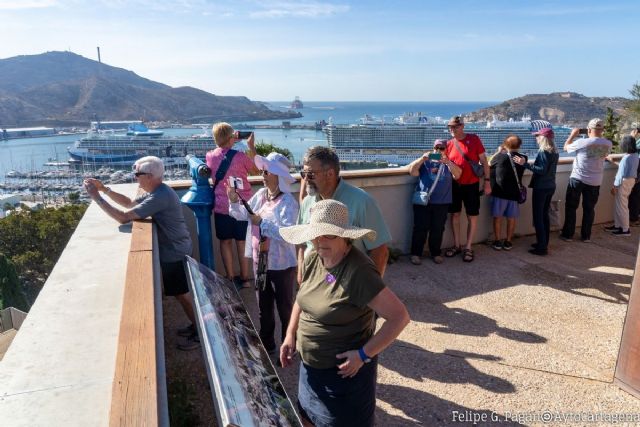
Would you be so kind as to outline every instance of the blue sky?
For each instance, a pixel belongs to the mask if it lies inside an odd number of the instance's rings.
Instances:
[[[66,49],[96,60],[96,46],[100,46],[103,62],[131,70],[145,77],[173,86],[192,86],[220,95],[244,95],[255,100],[288,100],[297,95],[304,101],[499,101],[527,94],[570,90],[590,96],[627,96],[632,85],[640,79],[640,56],[637,19],[638,3],[630,1],[456,1],[305,1],[240,0],[228,1],[188,0],[0,0],[0,58]]]

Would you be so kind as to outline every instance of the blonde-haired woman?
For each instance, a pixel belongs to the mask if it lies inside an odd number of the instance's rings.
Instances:
[[[234,144],[239,140],[239,135],[230,124],[223,122],[218,122],[212,128],[216,148],[206,154],[206,163],[211,170],[213,183],[215,231],[220,244],[220,250],[227,278],[234,281],[237,287],[250,287],[249,262],[244,256],[246,230],[248,225],[247,221],[238,221],[229,215],[229,201],[225,187],[222,183],[229,177],[239,178],[243,185],[238,187],[238,192],[243,199],[248,200],[251,196],[251,186],[248,180],[248,175],[259,172],[252,159],[256,156],[253,132],[247,139],[248,153],[233,149]],[[235,276],[233,258],[233,240],[236,241],[236,250],[240,267],[240,276]]]
[[[514,159],[515,162],[530,170],[534,174],[528,187],[532,188],[532,210],[534,226],[536,231],[536,240],[529,252],[535,255],[547,256],[550,228],[549,212],[551,200],[556,188],[555,177],[559,156],[554,141],[554,133],[552,129],[547,127],[540,130],[534,133],[539,150],[533,164],[529,164],[521,159]]]

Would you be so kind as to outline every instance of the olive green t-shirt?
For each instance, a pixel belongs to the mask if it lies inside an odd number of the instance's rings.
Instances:
[[[332,368],[343,362],[335,356],[345,351],[358,349],[366,343],[375,332],[374,311],[367,305],[385,286],[372,261],[353,246],[343,260],[333,268],[325,268],[317,252],[313,251],[305,258],[302,283],[298,292],[296,301],[302,309],[297,332],[297,348],[305,364],[318,369]]]

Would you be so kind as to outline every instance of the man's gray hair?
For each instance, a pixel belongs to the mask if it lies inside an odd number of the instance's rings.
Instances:
[[[164,166],[163,161],[159,158],[155,156],[146,156],[139,159],[135,162],[135,171],[140,172],[149,173],[154,177],[159,179],[163,179],[164,170]]]
[[[340,167],[339,158],[336,152],[332,149],[328,147],[324,146],[315,146],[308,149],[303,159],[303,163],[306,164],[313,160],[318,160],[322,164],[323,168],[330,169],[334,169],[337,176],[340,171]]]

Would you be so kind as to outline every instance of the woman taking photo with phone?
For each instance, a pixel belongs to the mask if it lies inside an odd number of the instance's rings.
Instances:
[[[419,177],[412,199],[414,217],[413,224],[411,255],[410,262],[415,265],[420,265],[425,243],[428,234],[429,251],[431,259],[437,264],[442,263],[441,246],[449,206],[452,200],[452,182],[460,177],[462,172],[461,168],[449,160],[445,154],[446,144],[445,140],[435,139],[433,152],[426,153],[408,166],[409,175]]]
[[[296,224],[299,206],[296,200],[291,194],[291,186],[296,180],[289,173],[291,163],[283,154],[272,152],[266,158],[256,154],[254,161],[263,176],[264,187],[258,190],[247,202],[249,210],[241,203],[237,190],[227,186],[227,192],[230,202],[229,214],[237,220],[252,222],[247,231],[245,256],[253,258],[253,270],[256,281],[256,289],[258,300],[260,325],[259,336],[267,352],[272,356],[276,355],[274,304],[277,309],[281,326],[281,340],[284,340],[291,313],[295,292],[297,259],[295,246],[284,241],[279,233],[280,228]],[[266,271],[260,271],[259,263],[266,256]]]
[[[247,143],[248,149],[247,154],[232,148],[239,139],[238,134],[228,123],[220,122],[213,126],[214,141],[217,147],[206,154],[206,164],[211,169],[214,197],[214,215],[216,236],[220,242],[220,250],[227,278],[235,283],[237,287],[250,287],[249,260],[244,257],[245,239],[248,221],[237,221],[229,215],[229,202],[225,188],[222,182],[230,177],[239,178],[242,185],[238,185],[238,180],[233,180],[241,197],[247,201],[251,196],[251,186],[247,178],[248,174],[256,174],[258,171],[252,159],[256,156],[253,132],[248,136]],[[234,272],[233,251],[233,242],[234,238],[236,242],[236,251],[240,268],[240,276],[235,276]]]

